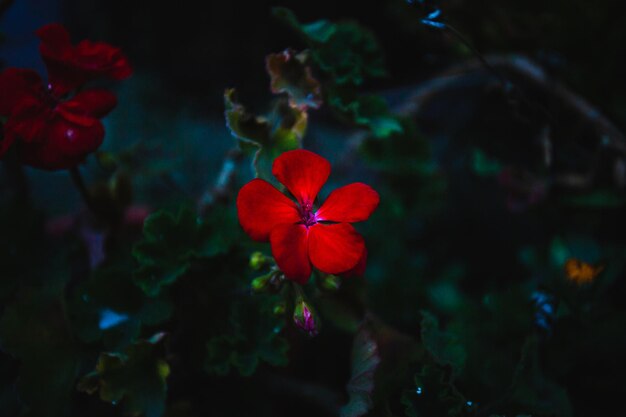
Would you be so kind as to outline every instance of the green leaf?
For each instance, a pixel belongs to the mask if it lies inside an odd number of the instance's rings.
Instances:
[[[304,110],[308,108],[320,108],[322,101],[320,83],[312,75],[311,68],[307,65],[308,55],[306,51],[298,53],[290,49],[287,49],[281,53],[267,55],[266,60],[266,65],[267,71],[271,78],[271,91],[275,94],[286,93],[289,97],[289,102],[291,106]]]
[[[566,205],[570,206],[596,209],[617,208],[624,207],[626,204],[626,199],[622,194],[610,189],[596,189],[596,190],[576,195],[577,194],[568,195],[561,198],[561,202]]]
[[[522,351],[522,358],[516,371],[515,379],[513,385],[513,397],[511,401],[520,409],[528,412],[532,415],[555,415],[566,417],[573,415],[573,411],[566,390],[556,383],[545,376],[540,366],[538,347],[538,339],[535,337],[530,337],[525,344]]]
[[[458,338],[452,334],[439,329],[439,323],[436,317],[427,311],[422,311],[421,332],[421,339],[424,346],[433,356],[438,363],[451,365],[453,370],[458,373],[464,366],[466,358],[466,353],[464,348],[459,342]]]
[[[491,158],[485,154],[481,149],[475,148],[472,154],[472,166],[473,172],[482,177],[486,177],[498,175],[503,169],[502,165],[496,160]]]
[[[372,32],[355,22],[349,21],[334,23],[323,20],[307,24],[303,24],[298,21],[293,12],[285,8],[275,8],[273,12],[275,16],[299,33],[310,47],[312,57],[320,70],[324,72],[337,84],[361,85],[368,77],[381,77],[386,74],[383,56],[378,41]]]
[[[158,334],[147,340],[142,340],[130,346],[122,353],[101,353],[95,371],[87,375],[80,381],[78,389],[84,392],[93,393],[98,389],[101,400],[115,404],[122,402],[124,413],[132,415],[145,413],[146,417],[159,417],[164,413],[167,388],[166,380],[170,372],[170,367],[162,357],[160,346],[164,334]]]
[[[415,377],[413,389],[404,391],[400,402],[405,406],[405,415],[409,417],[415,417],[432,415],[443,416],[459,416],[464,414],[464,412],[470,405],[465,398],[456,388],[452,383],[450,370],[433,363],[423,365],[420,371]]]
[[[233,136],[238,139],[240,148],[253,158],[252,165],[256,176],[271,180],[271,165],[275,157],[288,150],[300,148],[308,125],[308,117],[305,110],[289,105],[288,99],[276,100],[270,113],[265,117],[252,115],[237,101],[235,89],[227,89],[224,96],[226,123]]]
[[[281,20],[289,26],[299,32],[304,37],[314,42],[322,43],[327,42],[336,30],[336,26],[326,20],[322,20],[308,24],[301,24],[297,19],[294,13],[290,9],[279,7],[275,7],[273,11],[274,16]]]
[[[238,102],[235,89],[227,89],[224,94],[225,111],[226,123],[232,134],[244,144],[259,148],[268,145],[270,141],[271,126],[267,118],[254,115],[248,112],[245,107]]]
[[[341,408],[340,417],[358,417],[366,415],[374,406],[372,398],[375,386],[375,373],[381,361],[380,355],[377,343],[366,326],[361,326],[354,339],[352,351],[352,371],[351,378],[347,386],[349,397],[348,403]]]
[[[46,295],[30,290],[21,293],[13,304],[7,306],[0,321],[0,341],[3,350],[21,361],[17,383],[17,390],[19,397],[26,409],[26,416],[65,416],[78,372],[81,355],[74,343],[66,321],[61,303],[49,300]]]
[[[148,295],[155,296],[160,292],[162,287],[173,283],[188,271],[193,261],[200,258],[208,258],[228,251],[235,242],[239,235],[232,226],[237,226],[231,208],[227,209],[217,208],[205,219],[200,218],[191,209],[182,207],[176,216],[166,211],[160,211],[149,216],[144,223],[144,239],[136,244],[133,249],[133,254],[139,265],[134,273],[134,280]]]
[[[142,325],[153,325],[158,324],[168,319],[172,312],[172,305],[166,294],[162,293],[155,297],[147,297],[141,289],[132,281],[132,258],[127,260],[114,258],[96,270],[89,279],[77,285],[69,306],[70,316],[76,335],[83,341],[87,343],[102,341],[104,348],[108,350],[117,350],[125,348],[139,336]]]
[[[272,311],[279,298],[275,296],[255,295],[244,303],[235,301],[231,306],[229,318],[229,332],[224,334],[212,337],[207,343],[207,354],[205,362],[205,368],[207,372],[219,375],[228,375],[232,369],[236,369],[242,376],[249,376],[253,374],[261,361],[274,366],[287,366],[287,358],[288,342],[279,335],[284,325],[284,319],[273,316]]]
[[[362,96],[352,99],[335,92],[329,99],[329,105],[331,106],[351,122],[359,126],[364,127],[369,129],[374,137],[379,138],[385,138],[395,134],[401,134],[404,130],[401,123],[390,111],[385,100],[378,96],[373,95]]]

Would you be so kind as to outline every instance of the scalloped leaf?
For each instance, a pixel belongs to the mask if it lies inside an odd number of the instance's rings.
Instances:
[[[231,304],[229,319],[230,324],[228,333],[213,337],[207,342],[207,355],[205,361],[205,369],[210,373],[218,375],[228,375],[234,368],[243,376],[251,376],[262,361],[274,366],[286,366],[288,362],[287,353],[289,346],[287,341],[279,335],[284,325],[284,320],[273,315],[272,310],[278,298],[274,296],[255,295],[245,305],[237,301]]]
[[[352,123],[369,129],[374,137],[379,138],[386,138],[392,135],[403,133],[404,129],[399,119],[391,113],[385,100],[379,96],[373,95],[362,96],[352,99],[344,97],[340,94],[335,93],[330,96],[329,101],[329,105]]]
[[[141,340],[130,346],[123,352],[101,353],[95,371],[87,375],[79,382],[78,390],[92,394],[98,391],[100,398],[115,405],[121,403],[125,413],[129,415],[136,415],[140,413],[145,413],[146,417],[160,417],[164,414],[167,389],[166,380],[170,372],[170,368],[166,361],[162,358],[161,345],[164,335],[158,334],[147,340]]]
[[[271,180],[271,165],[275,157],[286,151],[301,148],[303,139],[308,125],[308,116],[305,110],[290,105],[287,99],[280,99],[275,101],[271,111],[266,117],[252,115],[237,101],[235,89],[227,89],[224,96],[226,110],[225,114],[227,125],[234,137],[238,139],[241,149],[253,157],[252,166],[256,176]]]
[[[292,11],[285,8],[275,8],[272,13],[279,19],[298,32],[311,49],[311,55],[317,66],[339,85],[361,85],[367,78],[384,76],[386,74],[382,52],[378,41],[372,32],[356,22],[348,21],[333,23],[323,20],[307,24],[300,23]]]
[[[287,93],[290,105],[304,111],[308,108],[318,109],[322,105],[321,88],[319,81],[314,78],[311,69],[307,64],[308,56],[307,50],[297,54],[293,49],[287,49],[280,53],[270,54],[266,56],[266,65],[267,71],[271,78],[270,88],[273,93],[276,94]]]
[[[432,314],[426,311],[422,311],[421,332],[421,340],[424,346],[427,350],[435,359],[439,363],[443,365],[448,365],[452,366],[453,372],[458,373],[464,366],[466,358],[466,352],[464,348],[460,343],[459,338],[449,332],[440,330],[438,319]]]
[[[105,349],[116,350],[122,349],[134,342],[139,335],[142,325],[155,325],[167,320],[171,315],[173,307],[168,297],[163,293],[155,297],[146,297],[142,290],[132,282],[132,259],[129,254],[127,261],[116,259],[114,263],[110,263],[97,269],[88,280],[80,283],[76,288],[72,298],[68,304],[71,316],[74,332],[83,342],[90,343],[101,341]]]
[[[139,265],[134,272],[134,281],[148,296],[155,296],[159,294],[163,286],[170,285],[187,272],[194,260],[201,258],[208,258],[228,251],[237,240],[239,235],[234,214],[231,208],[215,208],[206,219],[199,218],[193,210],[184,207],[179,210],[177,216],[165,211],[155,212],[144,221],[144,239],[136,244],[133,248],[133,254]]]
[[[374,406],[372,398],[375,386],[375,374],[381,361],[378,345],[371,333],[366,326],[361,326],[354,339],[352,351],[352,375],[347,387],[349,398],[348,403],[341,408],[340,417],[358,417],[366,415]]]

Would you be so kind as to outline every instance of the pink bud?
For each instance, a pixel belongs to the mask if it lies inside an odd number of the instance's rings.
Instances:
[[[293,315],[293,319],[296,326],[306,332],[311,336],[316,336],[318,333],[318,327],[316,321],[315,316],[312,310],[309,306],[303,299],[296,303]]]

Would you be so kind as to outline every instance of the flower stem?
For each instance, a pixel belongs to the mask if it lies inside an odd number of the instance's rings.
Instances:
[[[13,184],[14,190],[13,190],[15,201],[21,205],[27,205],[30,199],[30,188],[26,174],[15,149],[11,149],[7,154],[5,160],[5,166],[10,183]]]
[[[78,190],[80,194],[83,201],[89,210],[96,215],[98,215],[99,211],[90,193],[85,184],[82,176],[77,166],[70,168],[69,171],[73,182],[75,186]]]

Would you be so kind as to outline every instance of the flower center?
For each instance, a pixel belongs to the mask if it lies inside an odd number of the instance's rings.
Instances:
[[[60,98],[55,95],[52,89],[52,85],[48,83],[47,87],[41,90],[38,95],[41,100],[45,105],[51,109],[54,109],[61,102]]]
[[[301,217],[303,224],[307,227],[312,226],[317,223],[317,219],[314,211],[312,203],[308,202],[304,202],[299,208],[299,213]]]

